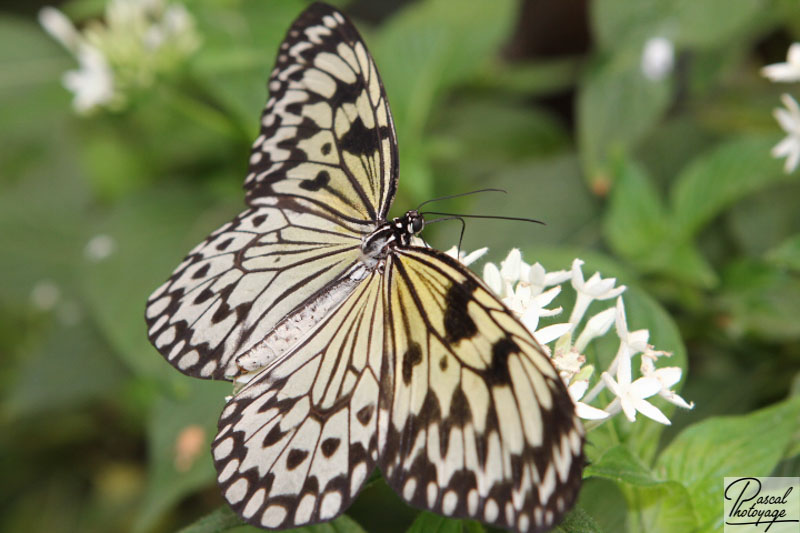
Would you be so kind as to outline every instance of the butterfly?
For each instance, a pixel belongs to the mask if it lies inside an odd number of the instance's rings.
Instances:
[[[547,530],[573,505],[581,480],[583,430],[563,381],[533,336],[470,270],[444,253],[412,242],[426,222],[416,210],[388,219],[398,180],[398,146],[391,112],[376,66],[353,24],[335,8],[317,2],[298,16],[281,44],[268,85],[270,96],[261,120],[261,131],[252,148],[245,187],[247,208],[197,246],[147,301],[146,316],[150,341],[169,362],[184,374],[202,378],[247,381],[223,408],[212,450],[222,494],[245,521],[267,529],[289,528],[333,519],[351,504],[377,465],[390,486],[409,504],[453,517],[471,518],[519,532]]]

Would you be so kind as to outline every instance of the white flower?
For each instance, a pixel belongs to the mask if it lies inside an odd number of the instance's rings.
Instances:
[[[580,401],[588,387],[588,380],[577,380],[568,387],[568,391],[576,406],[576,413],[580,418],[588,420],[597,420],[606,418],[610,416],[610,414]]]
[[[660,388],[659,395],[669,402],[686,409],[693,409],[694,403],[689,403],[670,389],[681,380],[682,370],[678,367],[664,367],[656,369],[649,365],[644,364],[645,359],[643,359],[642,371],[645,376],[657,379],[660,384]]]
[[[74,93],[73,107],[79,112],[84,113],[100,108],[120,108],[134,90],[149,87],[159,74],[176,70],[176,65],[197,48],[199,41],[195,33],[193,20],[182,4],[165,4],[165,0],[110,0],[106,5],[104,20],[90,20],[80,33],[63,13],[52,7],[42,8],[39,13],[39,20],[44,29],[76,57],[80,68],[66,73],[63,80],[65,87]]]
[[[637,411],[651,419],[666,425],[672,424],[668,418],[656,407],[650,403],[646,399],[660,392],[662,387],[660,381],[653,377],[642,377],[632,382],[630,356],[625,349],[618,359],[617,376],[616,382],[608,372],[603,372],[601,378],[612,393],[618,396],[606,410],[613,413],[619,405],[630,422],[635,421]]]
[[[84,256],[91,261],[96,262],[102,261],[111,255],[115,250],[116,246],[116,242],[111,236],[104,234],[100,234],[91,238],[86,245],[84,249]]]
[[[571,270],[562,270],[548,273],[541,264],[537,262],[530,266],[528,278],[528,282],[536,294],[540,293],[547,287],[558,285],[570,279],[572,275]]]
[[[487,247],[480,248],[468,254],[462,250],[459,251],[455,245],[443,253],[457,260],[466,266],[470,265],[479,259],[487,253],[488,249]]]
[[[643,75],[649,80],[654,81],[659,81],[663,79],[671,73],[674,65],[674,45],[669,39],[662,37],[655,37],[650,39],[645,43],[641,59],[641,67]]]
[[[584,281],[581,265],[583,265],[583,261],[579,259],[574,259],[572,266],[572,285],[578,294],[573,310],[570,316],[569,322],[574,324],[578,323],[583,316],[593,300],[603,300],[616,297],[624,291],[626,287],[623,285],[615,288],[616,280],[615,278],[602,279],[597,271],[588,281]]]
[[[46,31],[66,48],[71,51],[75,51],[82,38],[70,20],[60,10],[48,6],[41,9],[38,15],[39,22]]]
[[[569,376],[574,376],[578,374],[586,360],[585,356],[581,354],[576,349],[572,349],[564,353],[559,352],[553,356],[553,363],[557,370]],[[584,390],[580,396],[582,397],[585,392]]]
[[[50,311],[54,309],[61,298],[61,291],[57,285],[51,280],[41,280],[34,285],[30,295],[31,302],[36,309],[43,311]]]
[[[649,337],[649,331],[645,329],[629,332],[628,329],[626,315],[622,298],[618,296],[615,311],[615,325],[618,336],[622,343],[626,345],[631,355],[635,355],[646,351],[651,347],[648,343]]]
[[[610,328],[615,322],[616,311],[615,308],[609,308],[595,315],[588,320],[583,330],[575,342],[574,348],[578,351],[583,351],[586,347],[593,339],[604,335],[608,332]]]
[[[114,85],[113,74],[103,54],[96,48],[87,44],[79,44],[76,54],[80,69],[66,72],[63,77],[63,85],[74,94],[73,107],[80,113],[87,113],[97,108],[109,105],[114,100]]]
[[[539,263],[531,265],[525,263],[519,251],[514,248],[499,266],[488,262],[484,267],[484,278],[487,284],[521,321],[541,345],[544,352],[549,356],[575,402],[577,416],[587,420],[602,420],[622,410],[629,419],[634,420],[637,411],[662,423],[671,423],[661,411],[645,400],[658,393],[667,400],[683,407],[691,406],[669,388],[680,380],[680,372],[676,377],[674,368],[656,369],[654,363],[658,357],[670,354],[655,350],[648,344],[649,332],[644,330],[629,331],[621,293],[625,290],[625,286],[616,287],[616,278],[603,279],[597,272],[588,280],[584,280],[581,259],[573,260],[572,269],[547,273]],[[594,372],[594,366],[586,364],[586,356],[582,353],[593,340],[609,333],[612,325],[619,340],[619,348],[611,364],[587,395],[589,380]],[[577,295],[569,321],[538,327],[539,318],[560,314],[562,307],[548,308],[561,293],[561,283],[569,279]],[[616,304],[589,317],[574,344],[571,340],[592,301],[616,298]],[[604,388],[609,388],[617,397],[603,411],[590,404]],[[641,353],[643,377],[632,382],[631,359]],[[455,257],[455,249],[447,252]],[[611,376],[614,372],[617,376],[616,382]]]
[[[800,81],[800,43],[793,43],[789,48],[787,54],[787,61],[782,63],[777,63],[765,66],[761,70],[761,74],[774,82],[796,82]]]
[[[771,152],[772,156],[776,158],[787,157],[784,167],[785,172],[789,173],[795,170],[800,160],[800,108],[794,98],[787,94],[783,94],[781,98],[787,109],[777,108],[772,113],[784,131],[789,135],[774,147]]]
[[[98,107],[106,106],[114,99],[114,89],[113,74],[104,54],[95,46],[87,42],[70,21],[61,11],[51,7],[43,7],[38,14],[39,21],[45,30],[68,50],[74,54],[79,64],[79,69],[66,72],[62,78],[63,85],[74,94],[73,107],[80,113],[86,113]]]

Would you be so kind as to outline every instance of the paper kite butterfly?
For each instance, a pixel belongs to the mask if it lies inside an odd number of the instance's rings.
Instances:
[[[425,224],[416,210],[388,220],[398,180],[398,151],[392,116],[376,66],[352,23],[336,9],[316,2],[303,12],[288,30],[269,80],[269,95],[245,182],[247,209],[199,244],[147,301],[146,317],[151,343],[180,372],[200,378],[249,381],[226,403],[211,450],[223,496],[248,523],[272,530],[331,520],[351,504],[377,464],[389,485],[409,504],[448,516],[470,518],[519,532],[542,531],[552,527],[574,503],[581,479],[583,431],[572,402],[555,368],[531,334],[470,270],[444,253],[410,242]]]

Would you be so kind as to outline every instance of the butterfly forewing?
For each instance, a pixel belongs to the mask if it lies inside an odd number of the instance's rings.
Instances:
[[[379,464],[390,485],[409,503],[450,516],[472,518],[518,531],[540,531],[551,527],[574,502],[581,480],[583,430],[575,414],[573,404],[554,367],[530,334],[471,272],[441,252],[421,248],[396,249],[387,266],[387,347],[394,364],[392,392],[385,392],[381,413],[389,417],[379,425],[389,428],[381,435]]]
[[[313,4],[293,24],[279,50],[275,67],[269,81],[270,97],[262,118],[261,134],[253,145],[246,185],[248,202],[252,205],[273,202],[277,194],[299,197],[330,210],[337,216],[355,221],[372,222],[385,219],[395,191],[397,176],[396,138],[388,103],[374,63],[354,26],[337,10],[322,4]]]
[[[227,404],[220,419],[219,432],[213,445],[213,454],[223,495],[240,515],[254,525],[271,528],[285,528],[332,519],[348,507],[374,468],[377,455],[377,413],[383,348],[384,314],[380,275],[373,273],[288,357],[259,374]]]
[[[289,198],[281,202],[284,206],[250,208],[215,232],[189,254],[166,283],[152,294],[147,303],[146,316],[150,340],[169,362],[188,375],[207,378],[225,378],[238,374],[237,359],[258,343],[289,315],[316,300],[358,260],[361,235],[351,226],[314,211],[299,211]]]

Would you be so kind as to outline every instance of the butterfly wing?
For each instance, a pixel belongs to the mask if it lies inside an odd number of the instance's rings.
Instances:
[[[397,177],[396,139],[388,104],[375,66],[355,28],[343,15],[328,5],[313,4],[292,24],[279,51],[276,66],[268,83],[271,95],[262,117],[261,133],[253,147],[245,187],[250,208],[211,235],[185,258],[169,279],[148,300],[146,312],[149,339],[169,362],[189,376],[223,379],[267,364],[286,350],[353,289],[358,278],[360,240],[384,219],[394,195]]]
[[[219,481],[224,497],[245,520],[260,527],[285,528],[332,519],[348,507],[374,468],[377,455],[377,410],[379,398],[379,379],[383,357],[384,310],[380,275],[374,271],[352,294],[285,358],[259,374],[227,404],[220,418],[218,434],[212,446]]]
[[[358,259],[360,251],[360,234],[349,226],[332,220],[319,212],[297,210],[293,205],[255,208],[246,211],[212,234],[189,254],[166,283],[149,296],[146,311],[149,339],[164,357],[183,373],[197,377],[223,379],[238,375],[237,359],[252,350],[281,324],[292,324],[291,320],[309,300],[320,302]],[[299,336],[302,330],[285,331],[284,337]]]
[[[276,196],[285,195],[300,198],[329,210],[336,216],[353,221],[384,220],[394,196],[398,174],[396,137],[388,102],[375,65],[356,29],[342,13],[327,5],[316,3],[303,12],[290,28],[280,48],[275,67],[269,81],[270,97],[262,118],[261,133],[253,145],[248,176],[245,182],[248,201],[252,206],[273,201]]]
[[[419,248],[395,249],[386,267],[387,307],[387,350],[394,372],[390,392],[385,388],[380,413],[389,419],[380,421],[379,464],[390,485],[409,503],[449,516],[471,518],[520,532],[545,530],[552,526],[574,502],[581,480],[583,431],[571,400],[555,368],[531,335],[470,271],[441,252]]]

